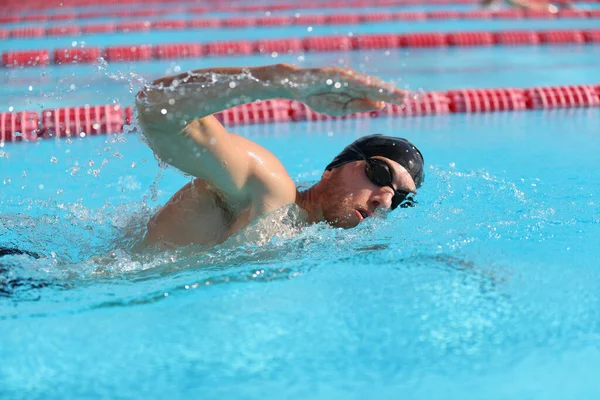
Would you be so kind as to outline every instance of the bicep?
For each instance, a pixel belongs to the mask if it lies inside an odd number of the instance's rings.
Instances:
[[[241,148],[235,135],[229,133],[213,115],[193,120],[183,127],[157,121],[145,121],[144,117],[140,114],[140,124],[149,145],[160,159],[186,173],[209,182],[219,189],[228,199],[238,201],[243,200],[248,197],[246,187],[250,170],[250,165],[247,153]]]

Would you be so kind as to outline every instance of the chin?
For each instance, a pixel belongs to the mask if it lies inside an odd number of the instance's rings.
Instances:
[[[327,220],[329,224],[337,228],[349,229],[355,227],[359,225],[359,221],[349,213],[342,216],[337,216],[333,218]]]

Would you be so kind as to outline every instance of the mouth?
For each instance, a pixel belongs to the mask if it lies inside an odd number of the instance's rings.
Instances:
[[[370,216],[368,212],[362,209],[356,209],[355,211],[359,223]]]

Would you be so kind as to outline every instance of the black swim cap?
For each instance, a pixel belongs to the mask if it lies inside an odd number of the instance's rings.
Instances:
[[[406,139],[386,136],[378,134],[361,137],[349,145],[339,154],[334,159],[326,168],[326,170],[331,170],[349,162],[362,160],[366,157],[381,156],[395,161],[406,169],[413,179],[417,188],[423,184],[424,180],[424,173],[423,169],[424,161],[422,154],[413,144]]]

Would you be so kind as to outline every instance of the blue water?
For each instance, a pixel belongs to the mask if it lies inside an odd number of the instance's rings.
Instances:
[[[600,146],[600,109],[567,110],[248,126],[234,129],[277,154],[296,182],[304,186],[317,181],[323,168],[342,147],[363,134],[378,132],[410,138],[424,152],[427,181],[419,193],[417,207],[394,212],[385,220],[372,220],[347,232],[319,225],[257,245],[226,246],[203,253],[191,248],[139,260],[128,251],[154,210],[190,179],[169,168],[163,170],[135,131],[121,135],[4,145],[0,150],[0,244],[39,252],[47,258],[35,261],[22,257],[3,258],[0,286],[0,399],[120,398],[287,399],[593,399],[600,395],[600,284],[597,243],[600,232],[600,175],[597,168]],[[342,63],[416,90],[597,83],[598,51],[595,46],[553,46],[545,47],[359,52],[296,55],[274,58],[257,56],[109,65],[106,69],[88,66],[37,68],[6,71],[0,94],[2,108],[39,110],[43,107],[115,101],[131,105],[128,72],[152,78],[180,68],[295,61],[307,66]],[[128,43],[129,35],[118,38],[98,35],[98,43]],[[156,44],[164,34],[151,32],[146,38]],[[101,254],[106,262],[88,260]],[[454,21],[454,30],[467,23]]]

